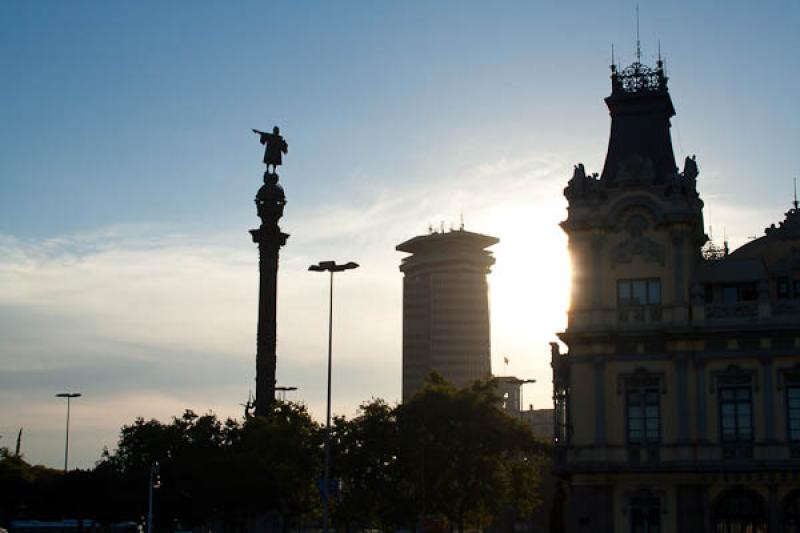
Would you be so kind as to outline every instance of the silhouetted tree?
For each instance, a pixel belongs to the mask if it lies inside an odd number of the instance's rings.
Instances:
[[[482,527],[501,516],[528,517],[540,502],[541,469],[548,450],[546,446],[536,441],[527,425],[509,416],[501,409],[493,381],[478,382],[459,391],[437,374],[432,374],[422,391],[405,404],[392,408],[380,399],[363,404],[353,420],[335,419],[333,438],[333,476],[342,481],[341,495],[334,503],[334,521],[348,531],[353,526],[386,530],[403,527],[415,530],[418,526],[438,523],[461,530],[467,525]]]
[[[218,524],[230,530],[252,529],[256,521],[267,519],[285,529],[317,524],[322,500],[316,482],[322,475],[323,433],[301,404],[274,402],[266,415],[239,421],[188,411],[167,423],[139,418],[121,429],[117,449],[105,453],[92,470],[61,471],[32,465],[0,448],[0,522],[19,517],[53,519],[81,516],[112,522],[143,519],[147,511],[147,492],[151,464],[160,463],[161,488],[155,493],[156,528],[162,531]],[[465,389],[456,389],[437,374],[432,374],[423,390],[405,404],[393,408],[380,399],[362,404],[354,419],[335,418],[332,437],[333,478],[341,481],[341,488],[332,503],[334,525],[343,530],[416,528],[436,524],[461,531],[467,526],[483,527],[502,518],[528,517],[539,502],[540,471],[548,449],[533,438],[529,427],[503,412],[492,381],[476,382]]]
[[[520,516],[528,516],[537,507],[542,464],[547,453],[546,447],[534,438],[529,427],[501,410],[499,397],[495,394],[496,384],[492,381],[479,381],[463,389],[456,389],[439,375],[433,372],[422,390],[409,401],[396,409],[401,449],[399,470],[403,472],[404,481],[401,485],[403,497],[398,500],[405,515],[416,521],[445,519],[448,525],[463,532],[465,525],[484,527],[502,512],[511,511]],[[407,527],[416,528],[417,523],[407,523]]]
[[[379,398],[360,406],[358,416],[348,421],[341,417],[336,417],[334,425],[332,458],[334,477],[342,482],[339,495],[334,504],[334,520],[348,531],[356,523],[364,528],[386,530],[398,522],[395,513],[396,486],[399,480],[397,462],[400,451],[395,410]]]

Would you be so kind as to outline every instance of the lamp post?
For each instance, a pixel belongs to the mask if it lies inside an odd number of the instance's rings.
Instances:
[[[350,262],[340,265],[332,261],[322,261],[317,264],[309,266],[309,271],[318,272],[330,272],[329,307],[328,363],[327,366],[327,392],[326,415],[325,450],[325,457],[323,487],[323,533],[328,533],[329,529],[329,511],[330,465],[331,387],[332,365],[332,324],[333,302],[333,276],[335,272],[341,272],[359,267],[358,263]]]
[[[148,504],[147,527],[147,533],[152,533],[153,529],[153,503],[154,489],[158,489],[161,485],[160,476],[160,467],[158,461],[154,461],[151,465],[149,477],[148,492]]]
[[[289,391],[296,391],[298,388],[295,386],[276,386],[274,390],[280,394],[279,398],[282,402],[286,400],[286,392]]]
[[[66,398],[67,402],[66,421],[66,434],[65,443],[64,466],[64,472],[66,473],[68,469],[68,461],[69,439],[70,408],[71,399],[83,396],[81,393],[70,393],[66,392],[64,393],[60,393],[55,395],[55,397]]]

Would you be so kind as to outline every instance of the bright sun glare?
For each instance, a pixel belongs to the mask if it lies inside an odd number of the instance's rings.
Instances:
[[[557,340],[556,333],[565,329],[569,298],[571,269],[567,249],[567,237],[556,223],[563,219],[564,209],[558,202],[533,206],[502,206],[488,217],[494,235],[502,241],[492,248],[497,262],[489,276],[492,331],[493,374],[498,375],[509,374],[537,378],[537,385],[530,392],[530,399],[540,405],[550,402],[549,373],[549,342]],[[511,361],[506,369],[503,362],[506,357]]]

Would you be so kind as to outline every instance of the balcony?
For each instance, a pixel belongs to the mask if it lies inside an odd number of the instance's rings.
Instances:
[[[759,316],[758,302],[753,301],[745,301],[745,302],[705,304],[705,319],[709,320],[722,319],[731,319],[754,318]]]
[[[776,300],[772,306],[772,315],[777,316],[800,315],[800,300]]]
[[[618,307],[617,312],[617,320],[619,325],[644,325],[662,322],[662,309],[661,305],[628,305]]]

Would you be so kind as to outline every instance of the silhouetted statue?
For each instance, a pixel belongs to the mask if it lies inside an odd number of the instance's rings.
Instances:
[[[579,162],[579,164],[574,166],[574,171],[573,175],[572,180],[585,180],[586,178],[585,168],[583,164]]]
[[[252,395],[250,391],[247,402],[245,404],[241,404],[244,408],[244,418],[249,419],[253,417],[252,411],[255,407],[255,400]]]
[[[691,157],[687,156],[685,160],[683,175],[686,179],[694,180],[699,174],[694,154]]]
[[[552,358],[556,358],[560,356],[561,355],[560,350],[560,346],[555,342],[550,342],[551,352],[551,356]]]
[[[265,145],[265,152],[263,161],[267,166],[267,172],[269,172],[269,166],[272,165],[272,172],[276,173],[276,167],[282,164],[282,155],[288,153],[288,145],[280,133],[279,127],[275,126],[271,134],[254,129],[252,131],[260,136],[260,143]]]

